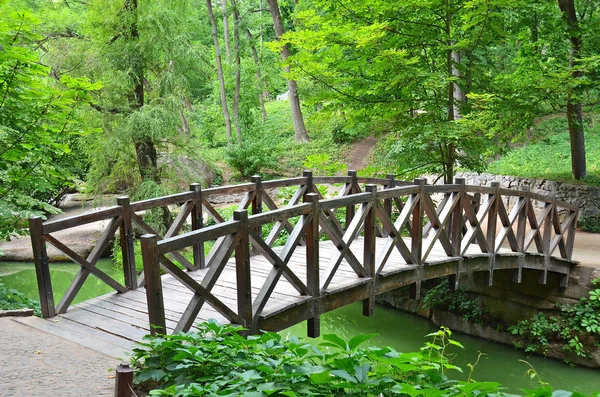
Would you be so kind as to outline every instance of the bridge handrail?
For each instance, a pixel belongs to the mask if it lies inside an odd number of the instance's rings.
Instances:
[[[392,208],[402,206],[402,199],[422,193],[429,195],[450,195],[455,194],[468,195],[471,201],[482,195],[500,195],[505,197],[537,201],[548,207],[538,222],[537,229],[547,226],[561,232],[556,236],[550,237],[538,231],[525,237],[519,236],[520,246],[535,244],[539,253],[549,255],[558,248],[563,258],[571,259],[573,234],[567,229],[574,229],[578,213],[578,206],[554,198],[523,190],[503,189],[498,186],[486,187],[466,185],[462,183],[449,185],[421,185],[421,181],[396,181],[392,174],[385,178],[362,178],[352,171],[346,176],[324,177],[314,176],[308,171],[301,177],[262,182],[261,177],[254,177],[252,182],[239,185],[202,189],[199,184],[190,184],[190,191],[131,203],[126,195],[117,199],[118,205],[89,213],[47,222],[35,217],[30,220],[30,229],[43,316],[52,317],[67,310],[88,275],[93,275],[120,292],[137,288],[144,283],[143,274],[137,278],[133,241],[134,223],[144,231],[170,241],[180,232],[187,218],[191,217],[191,234],[174,240],[184,242],[181,248],[193,240],[193,261],[176,250],[171,250],[170,256],[189,270],[205,268],[204,242],[212,239],[222,230],[231,230],[232,226],[214,227],[205,227],[203,218],[205,213],[218,224],[227,223],[208,200],[218,195],[245,194],[237,208],[250,210],[252,215],[248,216],[248,227],[255,229],[256,235],[261,235],[261,227],[268,223],[277,222],[264,242],[270,248],[284,231],[291,233],[294,229],[291,218],[305,215],[309,204],[300,204],[313,193],[319,197],[319,209],[331,222],[330,228],[342,229],[343,220],[336,219],[335,212],[342,207],[346,209],[345,225],[350,225],[357,208],[369,201],[371,194],[362,192],[361,184],[376,184],[384,188],[374,193],[383,204],[375,206],[377,211],[392,214]],[[49,271],[46,243],[51,244],[63,252],[82,268],[75,278],[61,302],[55,307]],[[105,220],[109,222],[95,248],[86,259],[81,257],[69,247],[54,237],[52,233],[84,224]],[[97,261],[117,230],[120,230],[120,244],[124,265],[125,283],[119,283],[95,267]],[[180,211],[169,228],[162,236],[142,219],[141,213],[156,208],[179,205]],[[280,207],[270,195],[271,190],[292,186],[299,186],[287,205]],[[325,184],[343,184],[338,197],[324,200],[316,185]],[[491,247],[491,233],[476,230],[470,232],[469,238],[483,247],[489,242]],[[384,227],[379,217],[375,224],[376,233],[380,236],[389,236],[390,226]],[[438,227],[429,221],[425,226],[424,235]],[[569,216],[559,215],[566,220],[566,225],[561,225],[556,207]],[[535,214],[525,214],[530,224],[535,224]],[[251,252],[255,254],[259,252],[258,246],[251,244]],[[501,235],[501,239],[513,239],[506,229],[507,235]],[[305,236],[300,239],[300,244],[308,244]],[[522,218],[511,217],[513,225]],[[500,245],[493,243],[494,252]],[[318,234],[327,232],[321,227]],[[462,228],[470,221],[465,220]],[[522,208],[530,208],[529,203]],[[567,242],[562,241],[566,234]]]
[[[162,304],[150,301],[150,297],[160,297],[160,272],[163,256],[170,251],[206,241],[210,237],[229,238],[229,253],[236,251],[236,276],[238,280],[238,311],[226,310],[208,288],[200,291],[198,286],[191,287],[184,282],[198,297],[185,312],[197,314],[209,296],[216,308],[231,321],[237,321],[253,330],[280,276],[286,278],[303,297],[317,300],[324,296],[342,261],[346,261],[360,278],[372,284],[383,274],[391,251],[397,249],[407,264],[423,269],[435,244],[441,244],[448,257],[454,259],[463,257],[471,245],[477,245],[489,259],[488,277],[491,284],[497,256],[504,242],[508,240],[511,251],[524,254],[531,244],[535,243],[538,253],[549,259],[558,248],[562,258],[569,260],[572,253],[574,233],[578,212],[576,206],[548,197],[531,193],[527,190],[515,191],[501,189],[497,182],[490,187],[466,186],[464,179],[457,178],[457,183],[450,185],[426,185],[425,180],[419,179],[409,185],[378,190],[376,185],[367,185],[364,192],[322,200],[316,188],[313,193],[304,193],[305,203],[293,203],[288,207],[251,215],[244,210],[235,212],[236,221],[215,226],[205,233],[197,231],[156,242],[156,237],[146,235],[142,240],[145,273],[158,278],[147,282],[149,310],[155,311],[150,317],[158,322],[151,325],[165,328]],[[251,242],[273,264],[272,277],[262,286],[254,302],[249,302],[250,290],[250,246]],[[290,238],[278,253],[271,249],[269,243],[255,230],[268,223],[289,221],[295,217],[301,217],[290,232]],[[319,281],[319,254],[316,246],[322,233],[331,239],[340,253],[332,258]],[[287,267],[291,254],[301,242],[306,244],[307,276],[306,284]],[[355,212],[343,229],[332,212],[342,208]],[[349,246],[360,233],[364,234],[364,250],[361,261]],[[228,258],[227,254],[219,256],[218,269],[212,269],[207,286],[214,285]],[[324,309],[312,307],[314,334],[318,328],[318,316]],[[186,315],[175,330],[185,330],[194,320]],[[518,198],[517,202],[509,212],[502,198]],[[385,244],[377,251],[375,247],[376,234],[386,237]],[[374,295],[365,301],[365,312],[373,311]],[[544,283],[548,272],[554,270],[546,260],[542,270]],[[538,215],[533,210],[533,200],[542,202],[542,210]],[[388,205],[392,201],[398,211],[394,217]],[[213,251],[224,251],[225,244],[216,244]],[[403,236],[405,230],[411,237],[408,246]],[[307,177],[305,184],[313,183],[318,179]],[[168,262],[165,270],[172,271],[172,267]],[[560,219],[559,208],[566,214]],[[350,185],[357,179],[350,176]],[[349,192],[355,187],[347,186]]]

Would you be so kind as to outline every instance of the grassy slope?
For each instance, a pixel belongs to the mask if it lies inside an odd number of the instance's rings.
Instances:
[[[569,136],[566,118],[562,116],[558,116],[541,120],[532,131],[532,141],[511,151],[498,160],[490,163],[487,172],[498,174],[525,177],[542,178],[567,182],[574,182],[571,175],[571,165]],[[586,152],[588,178],[583,182],[592,185],[600,185],[600,115],[589,116],[586,131]]]

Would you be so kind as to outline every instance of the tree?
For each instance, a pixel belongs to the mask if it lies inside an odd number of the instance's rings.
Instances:
[[[296,80],[292,79],[288,77],[288,97],[290,104],[293,122],[294,124],[295,140],[299,142],[307,142],[309,139],[304,122],[301,109]],[[284,34],[284,29],[278,2],[277,0],[267,0],[269,8],[273,21],[274,28],[277,40]],[[282,43],[280,51],[284,64],[291,55],[288,45],[286,43]],[[289,74],[290,72],[290,65],[285,65],[285,72]]]
[[[586,155],[584,133],[584,126],[582,114],[582,105],[580,89],[576,81],[584,76],[584,72],[580,66],[582,46],[582,32],[579,19],[577,14],[574,0],[558,0],[558,5],[566,23],[566,35],[570,43],[569,56],[569,68],[571,77],[574,81],[569,85],[570,88],[567,94],[567,106],[566,113],[568,121],[570,140],[572,172],[574,178],[579,180],[586,178],[587,174],[586,167]]]
[[[1,3],[0,8],[0,97],[0,238],[5,238],[12,234],[21,232],[29,216],[56,213],[57,209],[50,205],[64,190],[74,186],[77,174],[72,165],[76,162],[72,149],[73,141],[83,133],[79,111],[91,97],[90,93],[99,87],[84,79],[77,79],[63,73],[57,80],[52,75],[52,69],[41,64],[35,49],[43,37],[35,32],[40,23],[22,4],[14,8],[9,3]]]
[[[233,143],[231,121],[227,104],[227,99],[221,58],[219,46],[218,31],[214,14],[212,8],[212,4],[211,0],[206,0],[207,4],[208,14],[212,29],[211,33],[213,41],[217,74],[219,83],[220,97],[221,105],[226,127],[226,133],[229,146]]]
[[[502,17],[500,6],[505,2],[476,0],[466,2],[453,0],[417,1],[370,1],[356,2],[344,1],[304,0],[298,4],[296,31],[287,33],[281,39],[281,44],[292,44],[297,51],[287,60],[292,66],[292,77],[310,79],[318,85],[313,101],[321,103],[339,122],[349,136],[356,127],[372,132],[377,131],[396,132],[398,142],[391,148],[405,169],[442,173],[447,182],[452,182],[455,164],[481,170],[484,164],[483,153],[490,139],[485,134],[469,129],[470,125],[459,119],[470,112],[467,99],[475,74],[479,51],[501,31],[496,29]]]

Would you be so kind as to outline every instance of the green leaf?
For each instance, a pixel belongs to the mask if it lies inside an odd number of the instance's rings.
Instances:
[[[361,334],[352,338],[348,343],[349,348],[352,352],[353,351],[359,346],[366,341],[378,335],[376,334]]]

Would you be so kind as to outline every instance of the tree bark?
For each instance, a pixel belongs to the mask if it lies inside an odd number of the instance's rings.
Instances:
[[[143,138],[134,138],[133,141],[136,153],[136,159],[140,176],[142,181],[152,181],[157,184],[161,183],[160,176],[158,170],[158,154],[153,140],[148,136]],[[144,81],[144,66],[141,62],[141,57],[134,57],[132,66],[129,73],[134,83],[133,91],[133,95],[130,101],[130,106],[133,112],[140,111],[145,102]],[[137,25],[137,14],[138,4],[137,0],[125,0],[125,9],[129,12],[133,13],[133,18],[130,27],[131,40],[136,44],[139,40],[139,33]],[[166,207],[159,208],[162,227],[166,230],[171,221],[170,216],[170,210]]]
[[[233,17],[234,17],[234,40],[235,62],[236,73],[235,76],[234,102],[233,107],[233,113],[237,140],[240,144],[242,141],[242,135],[239,114],[240,87],[241,81],[241,72],[240,49],[240,37],[239,32],[240,22],[240,18],[236,2],[235,0],[231,0]]]
[[[294,127],[295,137],[296,142],[308,142],[309,138],[304,123],[297,88],[297,84],[295,80],[288,80],[289,99]],[[278,40],[284,33],[282,20],[277,0],[267,0],[270,12],[272,16],[275,32]],[[281,51],[281,56],[284,63],[291,54],[287,45],[283,45]],[[286,65],[285,69],[286,73],[290,73],[290,67]]]
[[[582,114],[582,105],[578,90],[574,83],[578,79],[583,77],[584,73],[576,68],[579,60],[582,44],[582,38],[577,15],[575,7],[574,0],[558,0],[558,5],[567,24],[567,34],[570,44],[569,64],[571,77],[573,81],[571,82],[567,98],[567,116],[570,139],[572,172],[573,178],[580,180],[586,178],[587,174],[586,163],[586,154],[583,119]]]
[[[252,55],[256,67],[256,71],[257,87],[259,92],[258,96],[261,113],[261,119],[263,123],[267,117],[266,109],[264,103],[264,92],[267,90],[261,75],[260,61],[256,47],[254,43],[254,38],[249,29],[245,29],[246,35],[249,41]]]
[[[217,31],[217,27],[212,7],[211,0],[207,0],[208,13],[212,29],[211,32],[215,52],[216,66],[219,83],[221,104],[226,128],[226,134],[229,146],[233,143],[232,136],[231,121],[227,104],[224,79]]]
[[[221,0],[221,6],[223,17],[224,45],[225,43],[226,59],[229,64],[231,58],[231,54],[229,34],[229,27],[227,11],[227,0]]]

